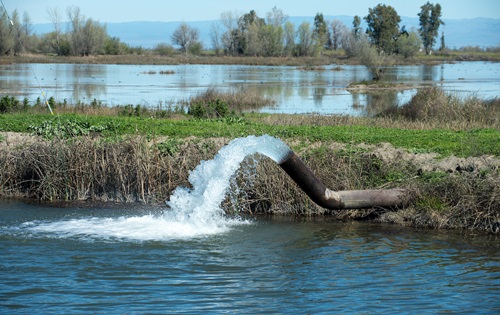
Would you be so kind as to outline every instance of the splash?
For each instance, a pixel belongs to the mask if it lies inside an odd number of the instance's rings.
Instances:
[[[257,154],[265,155],[279,163],[285,160],[292,152],[289,147],[280,140],[270,136],[265,135],[260,137],[252,136],[232,140],[228,145],[224,146],[212,160],[202,162],[190,173],[189,178],[192,188],[179,187],[175,190],[167,204],[169,209],[157,215],[152,215],[111,218],[84,218],[51,222],[42,222],[38,221],[25,223],[23,227],[32,232],[42,233],[58,237],[66,237],[110,239],[153,240],[164,240],[200,237],[228,232],[232,227],[243,224],[249,224],[249,222],[238,218],[230,218],[225,215],[221,205],[228,192],[231,181],[245,158]]]

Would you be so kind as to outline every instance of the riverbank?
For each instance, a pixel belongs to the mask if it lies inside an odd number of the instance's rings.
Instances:
[[[193,55],[176,54],[169,56],[156,55],[151,53],[120,55],[67,56],[61,56],[42,54],[23,54],[19,56],[4,56],[0,57],[0,64],[35,63],[87,64],[118,64],[141,65],[164,65],[197,64],[232,65],[238,64],[245,65],[278,66],[319,66],[332,64],[345,65],[358,65],[362,64],[359,58],[351,57],[347,57],[343,51],[334,51],[332,52],[326,52],[320,56],[312,57],[263,57],[241,56],[219,56],[211,54]],[[450,51],[444,54],[426,55],[422,53],[418,54],[413,58],[406,58],[396,57],[391,60],[391,64],[398,65],[410,65],[421,64],[432,65],[444,63],[449,63],[465,61],[483,61],[500,62],[500,53],[490,52],[470,52]]]
[[[311,141],[298,137],[289,137],[284,139],[324,183],[329,188],[338,191],[345,190],[403,188],[409,192],[409,203],[403,207],[395,209],[377,208],[366,210],[329,211],[314,204],[273,161],[263,158],[257,164],[252,158],[243,164],[223,205],[227,213],[267,214],[293,216],[329,215],[344,220],[370,220],[418,227],[471,229],[498,233],[500,201],[500,161],[497,156],[487,155],[472,157],[442,156],[436,153],[398,148],[386,142],[374,144],[327,141]],[[212,159],[220,148],[232,138],[208,138],[192,137],[184,138],[132,136],[113,142],[87,137],[69,140],[44,140],[30,135],[15,133],[2,133],[3,141],[0,147],[1,191],[3,197],[18,197],[47,201],[90,201],[162,204],[178,186],[189,187],[188,174],[203,160]]]

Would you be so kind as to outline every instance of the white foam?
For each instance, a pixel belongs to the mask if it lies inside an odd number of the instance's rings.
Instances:
[[[162,240],[199,237],[227,232],[231,227],[241,224],[248,224],[248,221],[226,217],[220,206],[228,192],[231,180],[245,157],[258,153],[268,156],[278,163],[282,162],[291,152],[287,145],[278,139],[266,135],[258,137],[253,136],[235,139],[221,149],[213,160],[203,161],[189,174],[189,180],[193,188],[178,187],[174,192],[167,203],[169,210],[164,211],[162,215],[151,215],[113,218],[87,218],[57,221],[53,222],[29,222],[23,226],[33,232],[48,233],[57,237],[75,237],[109,239],[158,240]]]
[[[244,224],[249,224],[249,221],[233,219],[227,219],[217,224],[201,224],[195,221],[183,221],[173,217],[163,216],[146,215],[144,216],[120,217],[116,218],[99,218],[95,217],[49,222],[33,222],[25,226],[32,232],[41,233],[59,238],[69,238],[115,240],[138,240],[143,241],[156,240],[160,241],[165,240],[194,238],[208,236],[223,233],[229,231],[232,226]]]

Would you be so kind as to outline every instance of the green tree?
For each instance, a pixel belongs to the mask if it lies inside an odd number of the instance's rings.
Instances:
[[[174,55],[175,51],[174,47],[171,46],[171,45],[164,43],[160,43],[156,45],[153,50],[154,50],[155,54],[162,56],[170,56]]]
[[[237,50],[239,54],[250,55],[260,55],[263,53],[262,49],[263,45],[262,36],[263,28],[266,24],[264,19],[259,17],[255,11],[251,10],[250,12],[245,14],[239,18],[238,23],[238,35]]]
[[[280,56],[283,54],[284,48],[283,44],[284,40],[284,31],[281,25],[276,26],[269,24],[263,27],[262,35],[263,53],[266,56]]]
[[[442,33],[441,40],[441,44],[439,50],[442,52],[446,50],[445,40],[444,31]]]
[[[23,48],[23,43],[21,39],[21,35],[20,32],[21,28],[21,24],[17,10],[14,10],[11,17],[11,32],[13,53],[16,56],[20,54],[22,52]]]
[[[360,37],[354,41],[355,48],[354,49],[356,55],[360,60],[362,65],[366,66],[372,75],[374,81],[378,81],[382,78],[384,74],[383,67],[388,66],[391,62],[390,56],[384,54],[380,54],[374,46],[370,44],[366,36],[360,35]]]
[[[284,27],[284,54],[288,56],[289,56],[293,55],[295,47],[295,28],[293,23],[289,21],[286,21]]]
[[[437,38],[440,25],[445,23],[441,19],[441,6],[438,4],[434,5],[428,2],[421,7],[421,12],[418,14],[419,18],[420,27],[419,31],[421,36],[424,48],[427,55],[431,54],[432,48]]]
[[[399,38],[397,42],[398,53],[406,58],[412,58],[419,50],[422,44],[422,42],[416,31],[412,30],[413,31],[402,33]]]
[[[0,10],[0,55],[7,55],[13,53],[14,39],[12,26],[10,23],[8,15],[1,7]]]
[[[81,13],[79,7],[68,7],[67,13],[70,24],[70,30],[69,34],[72,54],[79,56],[87,56],[95,54],[103,53],[107,35],[106,26],[99,23],[99,22],[92,19],[86,19]]]
[[[359,37],[361,33],[361,21],[360,17],[356,15],[353,19],[353,34],[354,38],[359,38]]]
[[[298,34],[298,39],[299,41],[297,45],[297,54],[300,56],[309,56],[313,54],[314,49],[314,45],[313,34],[311,30],[310,25],[308,22],[304,22],[300,24],[300,25],[297,32]]]
[[[314,19],[313,39],[316,52],[320,54],[323,49],[327,43],[328,39],[328,29],[327,24],[322,13],[317,13]]]
[[[82,33],[83,37],[82,38],[83,42],[82,49],[83,47],[82,55],[87,56],[98,54],[103,54],[107,38],[108,38],[106,27],[105,25],[101,25],[99,22],[92,19],[87,19],[83,27]]]
[[[284,14],[282,10],[277,8],[278,7],[273,7],[271,11],[267,13],[266,18],[266,26],[263,34],[264,38],[264,50],[266,50],[266,55],[271,56],[279,56],[283,55],[284,51],[285,29],[284,31],[283,25],[285,24],[288,17]]]
[[[402,20],[393,7],[380,4],[373,8],[369,8],[369,14],[364,18],[368,25],[366,32],[372,42],[377,48],[380,53],[390,54],[395,53],[397,49],[396,42],[400,34],[399,27],[399,22]]]
[[[124,43],[122,43],[118,37],[112,37],[108,36],[106,39],[104,46],[104,53],[108,55],[118,55],[125,54],[129,53],[129,49],[130,50],[128,45]]]

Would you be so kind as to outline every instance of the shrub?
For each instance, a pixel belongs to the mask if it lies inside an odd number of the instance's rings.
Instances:
[[[153,49],[155,53],[156,54],[162,56],[170,56],[174,55],[175,51],[175,50],[172,46],[165,44],[159,44]]]
[[[29,129],[33,134],[41,136],[46,139],[52,139],[57,138],[66,139],[74,137],[88,135],[92,133],[99,133],[105,130],[110,129],[110,125],[106,126],[97,126],[91,125],[87,122],[85,122],[72,118],[64,120],[58,118],[54,118],[56,119],[43,121],[40,125],[30,125]]]
[[[229,111],[227,103],[224,102],[219,99],[214,100],[210,100],[206,102],[201,101],[197,101],[189,105],[188,114],[193,116],[197,118],[223,118],[228,116]]]
[[[21,102],[13,97],[5,96],[0,99],[0,113],[5,113],[10,112],[21,109]]]

